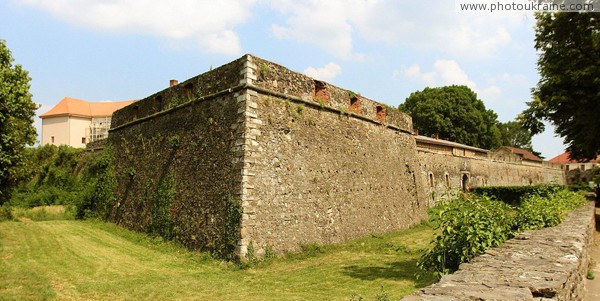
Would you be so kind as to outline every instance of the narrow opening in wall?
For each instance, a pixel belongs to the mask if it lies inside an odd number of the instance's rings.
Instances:
[[[447,174],[445,174],[445,184],[448,188],[450,186],[449,177],[449,175]]]
[[[468,191],[469,189],[469,179],[468,175],[464,174],[463,173],[462,180],[462,188],[464,192]]]
[[[315,91],[314,96],[314,100],[322,104],[328,104],[329,102],[329,93],[327,89],[327,83],[323,81],[315,80],[314,81],[314,87]]]
[[[83,136],[81,142],[82,140],[82,144],[86,144],[86,138],[84,137]]]
[[[429,173],[429,185],[430,187],[434,187],[434,178],[432,173]]]
[[[376,116],[377,120],[382,121],[380,122],[385,122],[386,116],[386,114],[385,107],[381,106],[376,106],[375,109]]]
[[[358,95],[355,95],[350,98],[349,103],[348,111],[351,112],[359,114],[360,112],[360,99]]]
[[[158,111],[162,111],[164,108],[163,100],[162,95],[161,97],[160,95],[155,97],[155,102],[156,106],[158,109]]]
[[[51,136],[51,142],[53,145],[55,141],[55,137],[53,136]]]
[[[194,87],[192,83],[189,83],[184,86],[184,92],[185,96],[189,98],[193,97],[193,89]]]

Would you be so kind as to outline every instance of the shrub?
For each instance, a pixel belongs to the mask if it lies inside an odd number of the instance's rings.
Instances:
[[[462,195],[456,200],[443,203],[431,209],[429,213],[431,222],[438,225],[434,227],[440,231],[434,236],[431,248],[422,256],[417,265],[423,271],[432,271],[436,277],[455,271],[461,263],[466,262],[474,257],[484,253],[488,248],[497,246],[523,230],[555,226],[563,220],[567,212],[580,206],[586,201],[582,195],[564,189],[560,190],[555,186],[538,186],[533,188],[521,189],[516,189],[512,191],[524,191],[520,201],[521,205],[515,209],[488,196]]]
[[[564,186],[558,185],[538,185],[534,186],[498,186],[476,187],[472,188],[470,192],[477,195],[486,195],[497,199],[510,205],[517,206],[519,205],[523,197],[533,194],[542,196],[546,196],[561,189]]]
[[[476,256],[484,253],[488,248],[497,246],[504,241],[513,236],[513,227],[516,213],[506,204],[494,200],[486,196],[462,195],[457,200],[444,203],[430,213],[434,214],[430,218],[438,225],[434,228],[439,229],[433,241],[433,247],[422,256],[418,263],[419,269],[432,271],[437,277],[457,270],[460,263],[465,262]]]

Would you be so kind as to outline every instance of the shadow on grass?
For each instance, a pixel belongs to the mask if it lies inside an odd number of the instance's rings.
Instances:
[[[383,265],[371,266],[364,266],[352,265],[344,268],[344,273],[351,277],[363,280],[371,281],[380,279],[413,281],[417,287],[425,287],[438,281],[431,275],[424,275],[417,279],[416,275],[420,270],[416,267],[417,259],[412,258],[410,259],[397,261]]]

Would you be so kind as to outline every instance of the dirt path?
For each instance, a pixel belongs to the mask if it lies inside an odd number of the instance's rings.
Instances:
[[[592,262],[592,270],[594,274],[595,278],[592,280],[585,279],[586,294],[583,301],[596,301],[600,300],[600,208],[596,208],[596,214],[595,212],[596,222],[596,231],[594,235],[594,244],[591,249],[590,254]]]

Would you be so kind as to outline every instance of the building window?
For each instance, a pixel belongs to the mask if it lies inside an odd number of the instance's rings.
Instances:
[[[565,170],[568,171],[569,171],[570,167],[570,165],[565,165]]]
[[[448,174],[445,174],[445,185],[448,187],[450,187],[449,176]]]
[[[432,173],[429,173],[429,183],[430,187],[434,187],[434,177]]]
[[[82,144],[86,144],[86,138],[84,137],[82,137]]]
[[[359,95],[355,95],[351,97],[349,101],[349,111],[355,113],[359,114],[360,112],[360,98],[357,96]]]
[[[376,116],[377,120],[382,121],[380,122],[385,122],[386,118],[386,111],[384,107],[382,106],[376,106],[375,109]]]
[[[580,168],[583,172],[585,169],[585,164],[581,164],[580,167]]]
[[[54,144],[55,140],[54,136],[51,136],[51,143]]]

